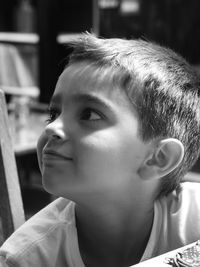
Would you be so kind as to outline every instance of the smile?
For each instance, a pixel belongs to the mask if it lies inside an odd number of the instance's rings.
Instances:
[[[67,156],[61,155],[61,154],[51,150],[45,150],[47,151],[43,151],[43,153],[42,157],[44,161],[47,160],[57,160],[72,161],[72,158],[71,158]]]

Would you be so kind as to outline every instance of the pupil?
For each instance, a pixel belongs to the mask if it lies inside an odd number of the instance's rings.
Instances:
[[[86,110],[84,113],[83,118],[85,119],[89,119],[91,116],[91,111],[90,110]]]

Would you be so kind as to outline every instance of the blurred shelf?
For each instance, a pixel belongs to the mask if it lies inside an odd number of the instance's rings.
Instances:
[[[24,87],[12,86],[8,86],[0,85],[0,88],[7,94],[15,95],[28,96],[36,98],[39,96],[40,92],[39,88],[36,86],[28,86]]]
[[[5,32],[0,32],[0,42],[5,43],[23,44],[29,44],[34,45],[39,43],[39,35],[35,33],[23,33]]]
[[[58,33],[57,39],[57,43],[62,44],[64,44],[68,42],[77,38],[79,38],[84,34],[80,33],[60,33],[59,35]]]

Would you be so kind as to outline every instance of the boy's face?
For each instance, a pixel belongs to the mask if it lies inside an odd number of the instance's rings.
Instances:
[[[58,81],[50,106],[50,120],[38,142],[38,157],[44,186],[47,191],[56,195],[70,198],[77,201],[81,197],[90,197],[95,196],[96,198],[119,193],[125,190],[130,190],[130,186],[134,185],[131,189],[133,193],[138,192],[137,186],[139,178],[137,172],[147,153],[148,146],[142,142],[138,136],[138,124],[136,113],[126,95],[120,88],[114,88],[108,76],[103,79],[98,72],[95,67],[89,66],[85,63],[74,64],[65,69]]]

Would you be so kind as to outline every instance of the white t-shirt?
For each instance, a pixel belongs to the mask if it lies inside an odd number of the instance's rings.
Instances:
[[[15,232],[3,245],[0,249],[0,257],[5,266],[14,267],[66,267],[83,267],[85,266],[82,260],[79,249],[75,220],[74,203],[62,198],[59,198],[46,207],[30,219]],[[168,196],[156,201],[154,208],[154,221],[150,237],[143,255],[141,261],[145,260],[196,241],[200,238],[200,183],[184,183],[182,193],[177,197],[174,192]]]

